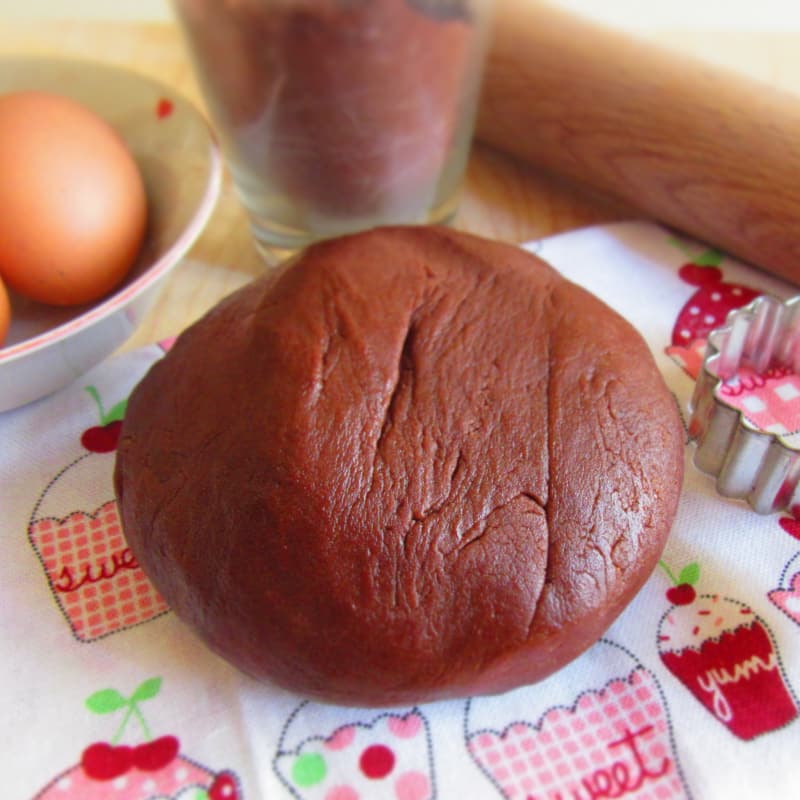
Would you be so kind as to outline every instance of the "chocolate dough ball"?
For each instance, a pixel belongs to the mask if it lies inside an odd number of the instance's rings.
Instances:
[[[683,433],[675,405],[643,340],[628,323],[599,301],[523,250],[440,228],[382,228],[316,245],[277,273],[254,282],[225,300],[186,332],[138,386],[130,400],[118,452],[116,483],[124,530],[137,560],[173,609],[211,648],[250,675],[319,699],[346,704],[387,706],[501,691],[544,678],[595,643],[655,568],[676,509],[683,466]]]

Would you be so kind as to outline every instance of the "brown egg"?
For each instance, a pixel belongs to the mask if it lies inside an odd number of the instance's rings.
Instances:
[[[10,303],[8,296],[2,281],[0,279],[0,347],[2,347],[10,325],[11,314]]]
[[[125,143],[109,124],[80,104],[56,94],[28,91],[0,95],[0,273],[10,288],[36,301],[56,305],[72,305],[96,300],[118,285],[132,266],[143,242],[147,215],[146,197],[141,174]]]

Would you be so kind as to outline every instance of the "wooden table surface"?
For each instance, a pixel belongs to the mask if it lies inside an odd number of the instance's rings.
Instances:
[[[508,241],[521,242],[587,225],[640,217],[636,211],[556,176],[550,176],[478,143],[471,156],[461,208],[454,224],[457,228]],[[242,209],[226,175],[220,198],[208,225],[182,264],[173,272],[154,309],[126,346],[126,350],[178,332],[229,292],[266,270],[255,250]],[[177,29],[168,23],[92,22],[0,23],[0,52],[69,55],[123,65],[171,85],[198,104],[203,105]],[[666,31],[646,34],[663,44],[701,57],[800,94],[800,33],[734,33],[718,31]]]

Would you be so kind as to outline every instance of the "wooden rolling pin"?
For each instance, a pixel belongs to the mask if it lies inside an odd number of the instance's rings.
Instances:
[[[536,0],[496,0],[494,39],[488,63],[478,124],[478,138],[543,168],[567,175],[626,201],[650,217],[696,237],[746,261],[800,284],[800,98],[601,26]]]

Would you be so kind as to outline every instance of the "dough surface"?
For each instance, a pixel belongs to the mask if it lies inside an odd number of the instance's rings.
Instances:
[[[683,432],[676,407],[640,334],[607,306],[520,248],[438,228],[384,228],[315,245],[286,267],[237,291],[182,335],[169,353],[152,368],[130,399],[117,457],[116,484],[124,530],[137,560],[176,613],[214,650],[251,675],[326,701],[355,705],[387,706],[505,690],[544,678],[591,646],[623,609],[656,566],[676,510],[683,470]]]

